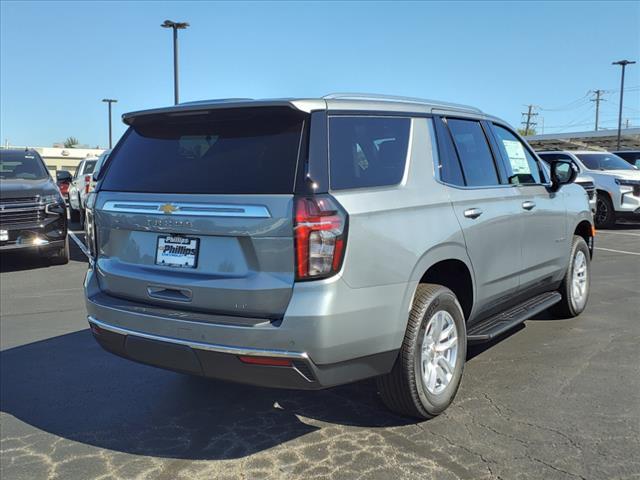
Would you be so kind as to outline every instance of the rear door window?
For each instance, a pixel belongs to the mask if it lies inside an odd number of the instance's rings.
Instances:
[[[276,194],[293,193],[302,130],[306,114],[288,109],[263,108],[259,109],[215,110],[211,113],[190,114],[178,116],[138,117],[116,150],[110,155],[102,185],[102,190],[151,193],[222,194]]]
[[[499,125],[493,124],[493,129],[498,141],[499,148],[506,164],[508,181],[512,184],[541,184],[541,177],[539,167],[537,161],[522,142],[510,131]]]
[[[461,162],[467,186],[489,186],[501,184],[500,183],[492,153],[481,125],[478,121],[470,120],[452,119],[448,119],[447,122]]]
[[[335,116],[329,119],[329,151],[331,188],[335,190],[393,185],[400,183],[404,174],[408,149],[411,122],[410,118],[387,117]]]
[[[459,186],[465,186],[465,182],[460,163],[450,135],[445,124],[440,118],[436,118],[434,121],[438,142],[438,148],[440,163],[440,179],[447,184]]]

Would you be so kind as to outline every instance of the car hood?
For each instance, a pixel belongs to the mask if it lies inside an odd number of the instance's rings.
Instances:
[[[57,193],[58,191],[57,187],[52,179],[38,179],[34,180],[22,179],[2,179],[0,182],[0,198],[13,198],[32,197],[38,195],[44,195]]]
[[[597,174],[611,177],[620,179],[633,180],[640,180],[640,170],[606,170],[602,171],[598,171]],[[589,172],[588,174],[590,175],[595,172]]]

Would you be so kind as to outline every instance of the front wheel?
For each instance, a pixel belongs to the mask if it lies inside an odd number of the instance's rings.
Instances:
[[[466,329],[464,315],[455,295],[452,291],[445,287],[433,284],[420,284],[417,288],[404,339],[399,355],[391,372],[377,379],[378,388],[383,402],[392,410],[403,415],[424,419],[431,418],[441,413],[451,404],[460,384],[466,355]]]
[[[604,193],[597,193],[596,211],[594,219],[597,228],[610,228],[614,226],[616,222],[616,219],[613,204],[608,194]]]
[[[579,236],[574,236],[573,240],[568,268],[559,290],[563,299],[552,307],[552,312],[558,316],[565,318],[570,318],[578,315],[583,312],[586,307],[590,289],[590,253],[587,244],[583,238]]]

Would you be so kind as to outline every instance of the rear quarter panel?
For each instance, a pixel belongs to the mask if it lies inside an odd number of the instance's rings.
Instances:
[[[437,151],[430,118],[414,118],[412,122],[408,161],[403,179],[400,185],[389,187],[333,191],[332,195],[342,204],[349,214],[349,228],[346,254],[342,271],[342,279],[352,289],[369,289],[372,296],[370,304],[379,304],[379,296],[386,291],[392,293],[388,298],[388,308],[378,309],[362,321],[360,332],[376,332],[376,340],[387,337],[378,350],[399,348],[405,333],[409,310],[418,282],[428,268],[439,261],[453,258],[461,260],[470,266],[461,230],[452,208],[446,187],[434,180],[434,161],[437,166]]]

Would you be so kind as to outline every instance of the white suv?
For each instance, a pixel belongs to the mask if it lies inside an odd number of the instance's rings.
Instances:
[[[559,160],[571,160],[578,166],[580,173],[592,177],[595,183],[597,194],[597,202],[595,218],[596,228],[608,228],[613,226],[617,219],[622,218],[640,220],[640,171],[618,156],[609,152],[587,151],[550,151],[548,152],[538,152],[539,157],[546,161]]]

